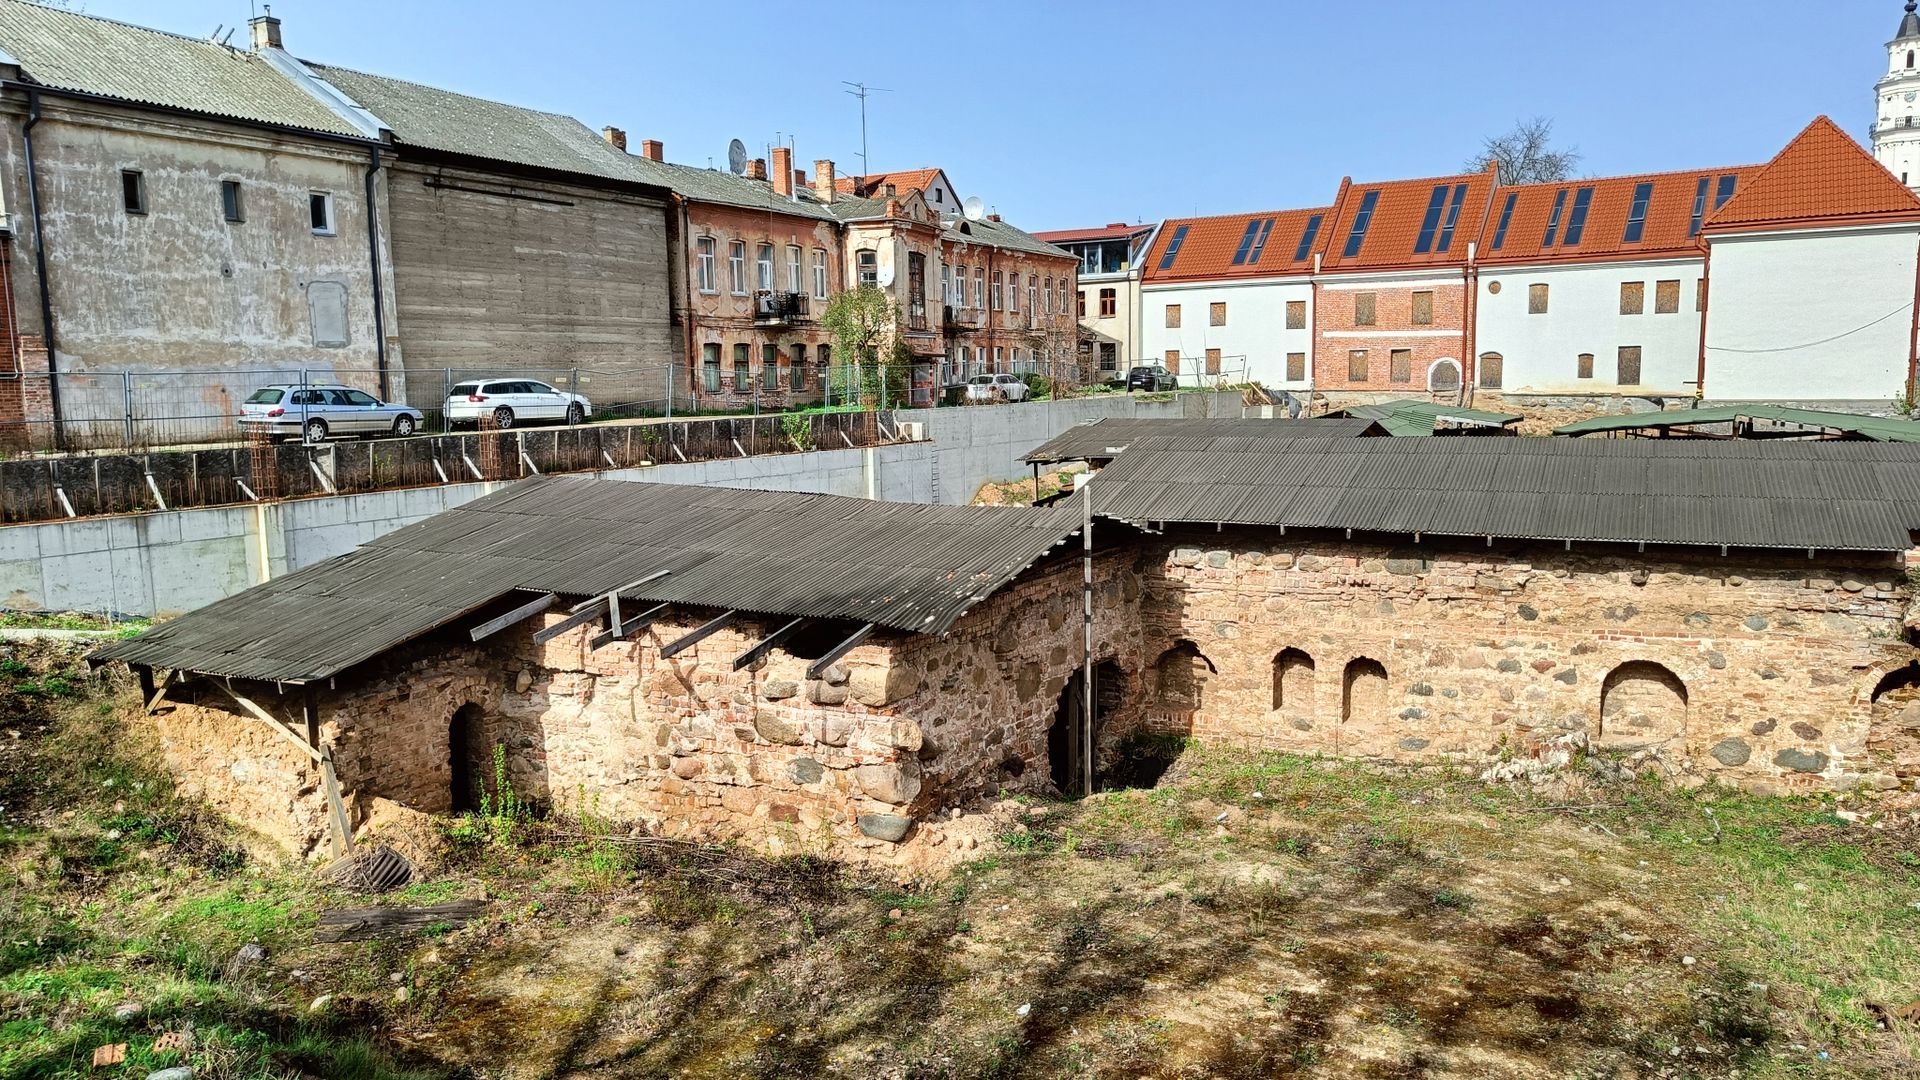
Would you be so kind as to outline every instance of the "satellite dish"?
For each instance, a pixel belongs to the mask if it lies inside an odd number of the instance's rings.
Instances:
[[[741,175],[745,173],[748,162],[746,149],[743,142],[736,138],[730,141],[728,149],[728,160],[730,172],[735,175]]]
[[[985,204],[979,196],[970,196],[963,202],[963,211],[966,218],[971,221],[979,221],[985,214]]]
[[[891,265],[879,266],[876,272],[876,282],[880,288],[890,287],[894,281],[894,271]]]

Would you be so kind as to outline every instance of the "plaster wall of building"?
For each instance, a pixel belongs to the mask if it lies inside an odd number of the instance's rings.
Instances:
[[[1233,381],[1256,381],[1270,389],[1305,391],[1313,388],[1313,288],[1305,278],[1204,283],[1148,285],[1142,289],[1141,363],[1163,365],[1176,369],[1188,385],[1195,374],[1207,374],[1208,350],[1220,351],[1222,372]],[[1224,325],[1213,325],[1212,313],[1216,304],[1225,305]],[[1288,312],[1290,304],[1299,304],[1299,325],[1289,327]],[[1178,326],[1168,326],[1170,306],[1179,307]],[[1289,358],[1295,356],[1298,378],[1290,378]]]
[[[1706,351],[1707,396],[1721,400],[1850,400],[1889,401],[1906,396],[1912,338],[1920,228],[1909,223],[1897,226],[1710,235],[1709,286]]]
[[[1152,362],[1142,346],[1140,333],[1141,285],[1139,270],[1116,273],[1088,274],[1081,272],[1077,279],[1079,297],[1085,313],[1079,320],[1080,325],[1098,335],[1094,347],[1094,365],[1101,377],[1110,380],[1124,378],[1131,367]],[[1107,366],[1101,344],[1112,344],[1114,364]],[[1103,305],[1102,294],[1111,291],[1113,303],[1111,315]]]
[[[691,202],[686,209],[689,234],[685,249],[689,304],[684,323],[691,342],[692,367],[681,383],[700,407],[783,406],[791,402],[819,400],[823,391],[821,349],[834,343],[818,322],[833,294],[844,287],[845,274],[836,223],[826,220]],[[773,248],[772,293],[799,293],[805,312],[773,326],[756,321],[756,294],[761,291],[759,259],[763,245]],[[765,346],[775,346],[773,378],[767,378]],[[741,358],[748,362],[744,385],[738,371]],[[736,283],[733,259],[736,252],[741,260]],[[799,256],[797,283],[790,259]],[[703,267],[710,251],[711,271]],[[824,272],[816,276],[816,259]]]
[[[1506,394],[1588,395],[1613,393],[1691,398],[1697,377],[1702,259],[1575,263],[1541,266],[1505,266],[1482,268],[1478,279],[1476,350],[1501,355],[1503,362],[1502,388]],[[1634,352],[1622,359],[1622,347],[1638,351],[1638,381],[1621,382],[1623,371],[1631,378]],[[1631,303],[1623,303],[1623,284],[1630,302],[1635,285],[1639,291],[1638,312],[1628,313]],[[1663,288],[1676,297],[1672,311],[1660,311]],[[1534,310],[1543,299],[1545,311]]]

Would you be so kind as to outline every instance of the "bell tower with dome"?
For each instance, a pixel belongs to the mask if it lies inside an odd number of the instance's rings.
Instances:
[[[1873,155],[1909,188],[1920,189],[1920,15],[1917,0],[1908,0],[1897,34],[1887,45],[1888,63],[1886,73],[1876,84],[1876,120],[1871,131]]]

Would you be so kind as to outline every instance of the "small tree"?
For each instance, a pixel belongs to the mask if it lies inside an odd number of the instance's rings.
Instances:
[[[905,345],[900,339],[900,312],[894,301],[880,288],[868,284],[834,295],[820,316],[820,323],[832,336],[836,354],[844,365],[851,365],[847,385],[850,393],[857,387],[864,391],[878,392],[882,350],[888,350],[889,355]],[[829,385],[833,374],[828,371]]]
[[[1553,120],[1537,116],[1531,120],[1517,121],[1512,129],[1500,135],[1485,139],[1481,151],[1464,164],[1466,171],[1483,171],[1491,165],[1497,168],[1497,182],[1502,185],[1550,183],[1569,179],[1582,157],[1577,148],[1557,149],[1552,145]]]

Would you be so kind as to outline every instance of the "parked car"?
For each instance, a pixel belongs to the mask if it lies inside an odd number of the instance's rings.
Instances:
[[[1002,399],[1014,402],[1025,401],[1030,390],[1020,375],[1002,373],[976,375],[969,379],[965,388],[966,399],[973,403],[993,401]]]
[[[359,389],[337,384],[278,384],[259,388],[244,401],[238,422],[243,431],[302,437],[307,442],[320,442],[332,435],[346,434],[410,436],[420,429],[425,414],[406,405],[384,402]]]
[[[505,429],[528,420],[559,420],[569,424],[581,424],[591,412],[591,404],[584,395],[562,391],[543,382],[525,379],[489,379],[463,382],[451,387],[443,408],[446,425],[467,424],[478,425],[489,416],[495,428]]]
[[[1173,390],[1177,388],[1177,377],[1166,367],[1158,365],[1133,366],[1126,379],[1126,387],[1128,391],[1142,390],[1151,392]]]

